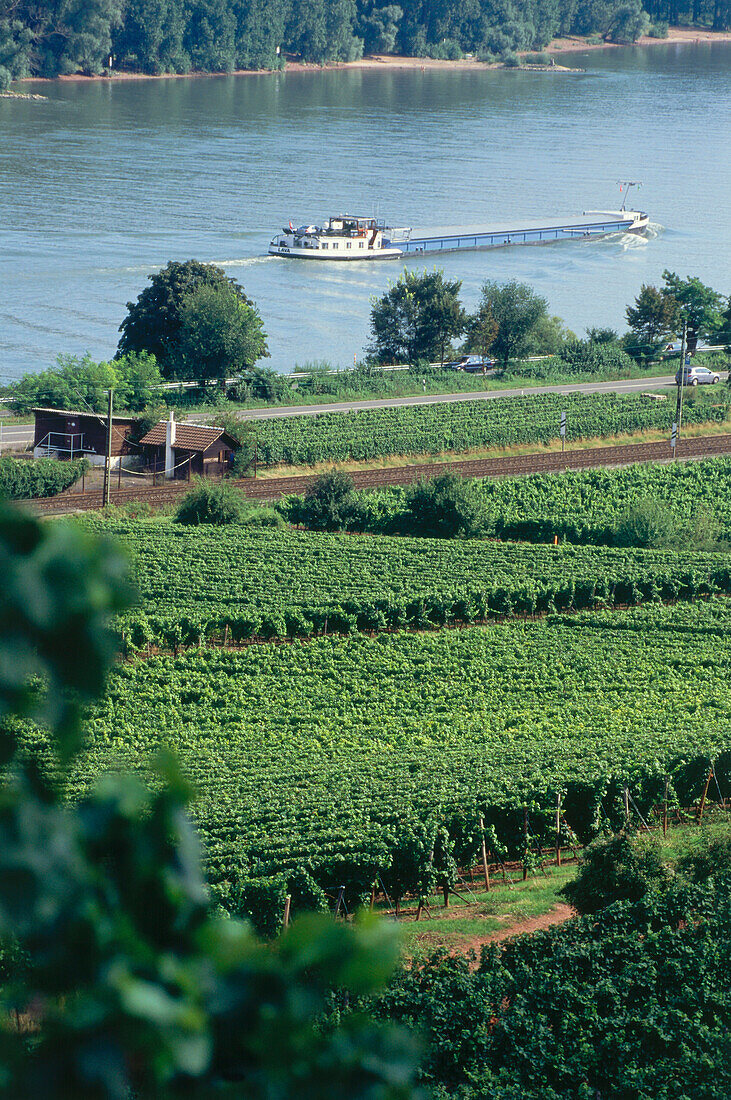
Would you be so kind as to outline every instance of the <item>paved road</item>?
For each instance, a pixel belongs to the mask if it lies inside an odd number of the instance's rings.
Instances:
[[[33,441],[34,434],[34,429],[33,425],[5,425],[0,419],[0,453],[11,451],[24,450],[27,444]]]
[[[406,397],[295,406],[282,406],[239,411],[238,415],[241,420],[258,420],[282,417],[316,415],[329,412],[344,412],[415,405],[432,405],[468,401],[481,401],[526,395],[573,393],[622,393],[641,392],[675,386],[674,375],[622,381],[553,385],[538,387],[504,389],[432,395],[418,395]],[[21,449],[33,439],[33,426],[2,426],[0,450]],[[197,421],[202,417],[200,413],[187,416],[188,421]],[[205,419],[210,421],[216,414],[206,414]]]
[[[314,415],[330,412],[343,412],[414,405],[429,405],[469,401],[480,401],[525,395],[573,393],[620,393],[643,392],[675,385],[675,379],[673,375],[622,381],[553,385],[538,387],[487,390],[474,392],[428,395],[309,405],[242,410],[236,415],[243,420],[254,420],[303,415]]]

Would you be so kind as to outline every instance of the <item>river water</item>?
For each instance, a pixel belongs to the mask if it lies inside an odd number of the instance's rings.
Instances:
[[[284,372],[315,358],[346,366],[367,345],[370,302],[401,270],[396,262],[320,264],[266,257],[268,240],[284,223],[317,220],[346,209],[416,226],[486,222],[617,207],[619,179],[643,180],[638,203],[651,214],[653,230],[647,239],[619,235],[611,239],[448,255],[426,261],[462,281],[464,302],[473,306],[483,279],[521,279],[534,285],[576,333],[593,324],[622,327],[625,306],[646,282],[659,283],[664,268],[698,276],[721,291],[731,292],[731,44],[665,45],[569,55],[568,63],[586,68],[583,74],[498,71],[361,71],[36,85],[48,102],[0,100],[0,381],[50,365],[59,353],[112,356],[127,301],[138,296],[150,272],[174,258],[215,261],[240,281],[263,313],[274,367]]]

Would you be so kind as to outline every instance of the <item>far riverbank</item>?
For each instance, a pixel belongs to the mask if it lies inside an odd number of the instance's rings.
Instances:
[[[280,70],[236,70],[232,73],[192,72],[180,74],[153,74],[121,72],[106,73],[100,76],[68,75],[52,78],[30,77],[14,82],[18,84],[37,83],[149,80],[197,78],[228,75],[245,76],[261,76],[276,73],[317,73],[339,70],[451,70],[468,71],[505,68],[502,62],[483,62],[471,56],[454,61],[391,55],[370,55],[351,62],[333,62],[320,65],[291,61],[287,61],[285,68]],[[606,42],[592,43],[588,37],[570,36],[555,39],[540,52],[556,56],[585,51],[625,49],[629,45],[643,47],[650,46],[731,42],[731,32],[718,32],[697,28],[675,27],[670,29],[666,38],[641,37],[634,43],[623,44]]]

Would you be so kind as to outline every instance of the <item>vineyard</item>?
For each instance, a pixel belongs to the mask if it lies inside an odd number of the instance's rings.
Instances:
[[[602,468],[479,480],[480,495],[485,505],[484,532],[491,537],[552,543],[554,536],[578,544],[611,545],[619,522],[628,506],[646,498],[660,503],[682,524],[692,524],[695,517],[712,515],[721,538],[731,541],[731,460],[726,458],[708,459],[698,462],[660,465],[656,463],[638,464],[623,468]],[[386,532],[404,527],[405,491],[400,486],[379,490],[364,490],[359,493],[359,517],[366,530]],[[298,498],[293,498],[289,508],[296,515]]]
[[[724,539],[731,539],[731,459],[711,459],[698,463],[673,464],[668,466],[648,465],[613,470],[603,469],[482,482],[482,490],[489,514],[488,530],[500,538],[552,538],[554,534],[574,542],[611,543],[614,531],[628,505],[644,498],[663,503],[679,521],[691,524],[695,515],[712,514]]]
[[[367,892],[376,875],[396,874],[420,829],[437,822],[457,860],[474,859],[477,848],[476,816],[483,810],[507,846],[513,841],[526,804],[536,836],[551,821],[556,792],[563,789],[567,821],[578,831],[613,811],[621,785],[627,781],[641,807],[660,799],[666,772],[674,778],[670,790],[686,804],[695,798],[710,756],[715,756],[717,781],[728,790],[731,704],[731,609],[724,600],[495,624],[466,631],[324,638],[282,646],[252,646],[240,652],[212,649],[124,664],[114,672],[105,700],[89,715],[89,746],[77,762],[69,790],[72,797],[108,768],[140,771],[162,745],[174,749],[199,793],[195,806],[213,881],[226,899],[242,878],[300,874],[319,887],[345,883],[351,901]],[[434,859],[434,842],[424,859]]]
[[[721,553],[693,554],[691,561],[672,552],[549,545],[536,546],[417,538],[367,537],[278,529],[185,527],[165,521],[140,521],[104,525],[105,529],[123,539],[133,559],[142,603],[119,624],[128,649],[151,645],[173,648],[198,644],[207,638],[237,642],[255,636],[266,638],[402,628],[433,629],[448,623],[469,623],[490,618],[683,599],[715,593],[731,594],[731,557]]]
[[[482,447],[521,444],[546,444],[558,438],[561,413],[567,413],[567,441],[614,436],[653,428],[670,432],[675,408],[671,399],[643,394],[572,394],[527,396],[488,401],[469,401],[447,404],[417,405],[262,420],[255,425],[259,461],[265,465],[309,465],[329,461],[365,460],[396,455],[459,453]],[[688,400],[684,410],[685,424],[723,423],[729,410],[725,398],[715,405],[699,400]]]

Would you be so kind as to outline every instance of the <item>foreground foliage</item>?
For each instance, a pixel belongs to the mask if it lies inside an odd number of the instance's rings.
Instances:
[[[248,925],[214,916],[200,865],[197,839],[185,809],[191,793],[168,755],[157,758],[154,794],[130,776],[103,779],[73,808],[63,804],[56,784],[80,744],[79,708],[101,693],[115,646],[108,619],[131,599],[122,557],[66,525],[42,526],[28,517],[0,512],[0,747],[3,769],[0,797],[0,1092],[22,1100],[43,1096],[56,1100],[234,1096],[278,1100],[292,1095],[322,1099],[334,1089],[350,1096],[399,1100],[410,1096],[414,1046],[403,1034],[359,1014],[326,1032],[318,1024],[328,990],[337,986],[362,995],[381,983],[395,961],[396,944],[390,928],[373,924],[360,930],[311,919],[299,922],[272,948],[257,940]],[[44,725],[45,747],[27,726],[31,718]]]

